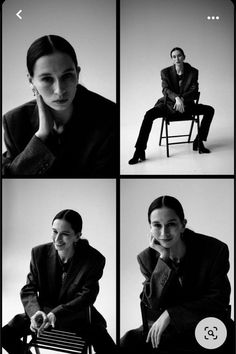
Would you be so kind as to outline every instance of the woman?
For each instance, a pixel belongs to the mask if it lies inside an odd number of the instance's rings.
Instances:
[[[214,238],[196,233],[186,228],[186,221],[182,206],[178,200],[170,196],[161,196],[152,202],[148,211],[148,219],[150,227],[150,246],[138,255],[138,261],[145,280],[141,297],[142,306],[145,310],[147,323],[144,321],[145,328],[143,327],[127,332],[121,340],[121,347],[125,353],[147,353],[155,348],[155,353],[174,353],[201,353],[203,349],[197,342],[194,335],[195,328],[201,319],[208,317],[215,317],[223,321],[228,330],[228,338],[233,327],[228,313],[230,292],[230,286],[227,274],[229,267],[229,252],[226,244]],[[218,353],[233,353],[229,339]]]
[[[129,160],[129,164],[135,164],[146,159],[145,152],[149,135],[150,134],[153,122],[156,118],[163,117],[163,115],[177,115],[179,119],[184,113],[189,114],[198,114],[203,116],[199,132],[199,138],[197,135],[193,143],[193,150],[195,151],[199,150],[200,153],[210,153],[209,149],[205,148],[203,141],[206,141],[212,119],[214,114],[214,110],[211,106],[200,104],[194,104],[194,99],[195,95],[198,91],[198,70],[194,68],[188,63],[184,63],[185,57],[184,51],[180,47],[176,47],[171,50],[170,55],[174,65],[161,70],[162,90],[163,94],[166,98],[166,104],[164,103],[165,99],[164,97],[158,100],[154,107],[146,112],[142,123],[137,141],[135,146],[136,150],[131,160]]]
[[[61,37],[54,35],[48,35],[37,39],[28,50],[27,57],[28,79],[36,99],[12,110],[4,115],[3,120],[5,143],[7,150],[3,155],[3,176],[30,176],[77,177],[81,176],[90,177],[115,177],[115,145],[114,132],[115,104],[108,100],[78,84],[80,69],[78,65],[75,51],[68,41]]]
[[[81,239],[82,221],[80,214],[72,210],[65,209],[58,213],[54,218],[52,224],[52,242],[35,247],[32,251],[32,256],[30,266],[30,272],[27,277],[27,282],[21,291],[21,299],[25,310],[25,314],[20,314],[14,317],[2,330],[2,346],[11,354],[16,354],[24,353],[24,346],[20,338],[27,334],[31,334],[30,330],[39,334],[46,328],[50,326],[57,328],[57,329],[79,331],[91,342],[95,349],[96,353],[115,352],[115,345],[113,341],[106,330],[106,322],[100,313],[92,306],[96,299],[99,289],[99,280],[102,276],[103,270],[105,263],[105,259],[99,252],[89,245],[87,240]],[[91,325],[87,320],[88,306],[91,306]]]

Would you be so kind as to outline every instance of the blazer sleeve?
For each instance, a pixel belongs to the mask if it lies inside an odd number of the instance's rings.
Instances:
[[[50,168],[53,163],[55,159],[54,155],[49,149],[46,144],[34,135],[22,151],[19,150],[12,134],[6,118],[7,117],[3,116],[4,139],[7,151],[3,153],[2,160],[2,172],[3,176],[32,175],[42,175]]]
[[[226,309],[229,303],[230,289],[229,281],[227,275],[229,268],[229,253],[228,248],[224,243],[218,252],[214,257],[214,260],[208,269],[209,273],[206,279],[202,293],[200,297],[196,299],[191,299],[183,301],[181,304],[171,307],[167,309],[172,322],[175,326],[177,331],[181,331],[186,329],[190,326],[195,326],[201,318],[212,316],[218,317],[224,319]],[[202,272],[206,272],[206,268],[199,271]]]
[[[26,314],[30,317],[34,315],[38,310],[41,310],[38,299],[39,284],[38,283],[37,268],[35,259],[34,250],[32,250],[31,254],[30,271],[27,277],[26,285],[22,288],[20,294],[21,300],[25,310]]]
[[[71,319],[73,315],[76,317],[79,311],[83,310],[94,303],[96,299],[97,295],[99,291],[99,280],[102,276],[103,273],[103,269],[105,265],[105,258],[101,255],[96,261],[91,264],[84,275],[86,279],[81,287],[80,282],[75,280],[72,285],[69,291],[72,295],[68,296],[69,300],[65,301],[51,310],[55,315],[58,320],[59,320],[68,316]]]
[[[170,267],[159,257],[158,258],[154,269],[152,272],[148,263],[146,263],[146,259],[139,254],[138,259],[140,269],[145,278],[143,285],[143,291],[141,295],[141,299],[149,308],[158,310],[160,306],[161,297],[166,283],[170,277],[172,271]]]

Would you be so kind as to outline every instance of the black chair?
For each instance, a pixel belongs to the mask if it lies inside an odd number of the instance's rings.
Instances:
[[[56,351],[64,353],[75,354],[88,354],[86,353],[92,354],[92,348],[91,344],[86,341],[79,333],[76,333],[49,328],[43,331],[38,337],[32,332],[32,337],[27,344],[27,340],[28,336],[26,336],[22,339],[25,345],[25,354],[27,354],[32,346],[35,350],[36,354],[40,354],[40,350],[39,348]],[[91,322],[91,310],[89,307],[88,312],[88,318],[90,324]]]
[[[163,116],[162,121],[160,135],[159,142],[159,146],[161,146],[162,140],[162,139],[166,139],[166,149],[167,157],[169,157],[169,145],[181,144],[186,143],[191,143],[191,137],[194,123],[198,124],[197,125],[197,133],[199,138],[199,115],[195,115],[193,114],[187,115],[184,113],[182,114],[177,112],[177,113],[172,116],[168,115],[169,116]],[[180,122],[182,121],[191,121],[191,124],[189,134],[171,135],[168,134],[168,127],[171,123],[176,122]],[[170,138],[179,138],[182,137],[187,137],[187,139],[183,141],[168,142]],[[194,98],[194,103],[198,105],[200,94],[200,92],[197,92]],[[165,123],[165,136],[163,136],[163,131],[164,125]],[[165,104],[166,102],[167,96],[165,96]]]

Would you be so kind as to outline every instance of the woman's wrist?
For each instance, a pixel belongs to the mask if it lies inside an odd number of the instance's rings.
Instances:
[[[39,129],[35,134],[35,136],[39,138],[40,140],[45,141],[46,141],[49,135],[49,131],[48,133],[46,132],[41,132]]]

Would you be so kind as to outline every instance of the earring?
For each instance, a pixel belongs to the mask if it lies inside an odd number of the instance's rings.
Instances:
[[[32,88],[33,94],[35,97],[36,95],[36,91],[34,87]]]

